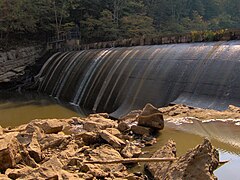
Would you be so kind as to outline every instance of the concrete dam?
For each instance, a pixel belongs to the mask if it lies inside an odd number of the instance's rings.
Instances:
[[[56,53],[45,63],[39,75],[39,91],[43,92],[58,99],[95,112],[108,112],[114,117],[118,117],[127,113],[132,110],[141,108],[147,103],[151,103],[158,107],[165,106],[171,103],[178,104],[184,104],[197,107],[208,108],[222,110],[228,107],[229,104],[240,106],[240,41],[228,41],[197,43],[174,44],[162,45],[140,46],[90,50]]]

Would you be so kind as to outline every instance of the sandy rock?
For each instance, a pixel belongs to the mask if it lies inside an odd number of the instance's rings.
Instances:
[[[0,139],[0,170],[6,170],[7,168],[11,168],[15,166],[21,160],[21,156],[19,153],[19,142],[18,142],[16,137],[17,133],[13,132],[14,133],[7,133],[1,136]]]
[[[81,138],[86,145],[90,145],[92,144],[99,143],[101,140],[99,134],[98,134],[94,132],[84,132],[86,133],[82,133],[75,136],[76,140],[77,139]]]
[[[34,133],[38,134],[37,135],[38,140],[39,140],[45,137],[45,134],[43,130],[37,126],[36,126],[31,123],[30,123],[24,128],[24,132],[27,133],[31,134],[32,135]]]
[[[83,126],[84,129],[91,132],[96,131],[94,132],[101,130],[105,130],[103,129],[117,127],[117,122],[113,121],[113,120],[101,117],[90,117],[86,119],[86,121]]]
[[[151,166],[147,165],[147,166],[150,171],[154,176],[155,179],[199,179],[200,176],[202,180],[203,179],[215,179],[213,172],[218,166],[219,159],[219,155],[217,149],[213,148],[210,142],[210,141],[205,139],[203,143],[192,150],[188,152],[184,155],[178,158],[177,160],[170,164],[166,162],[165,163],[158,164],[155,166],[151,165]],[[158,153],[159,157],[163,157],[164,153],[164,151],[160,152],[156,152],[155,157]],[[175,147],[173,147],[174,151]],[[171,148],[170,151],[171,153]]]
[[[4,134],[3,133],[3,129],[0,125],[0,135]]]
[[[70,140],[70,136],[66,135],[58,134],[49,134],[44,137],[44,138],[39,141],[40,147],[41,145],[41,150],[44,150],[50,148],[54,148],[58,147],[63,143],[67,145]]]
[[[131,131],[135,134],[141,135],[145,135],[150,136],[152,134],[153,130],[150,128],[137,125],[133,125],[131,128]]]
[[[119,138],[123,135],[121,133],[118,129],[114,128],[107,128],[106,131],[107,131],[111,134]]]
[[[27,175],[27,174],[32,173],[30,172],[34,169],[28,166],[27,166],[19,169],[7,169],[5,173],[8,177],[12,179],[16,179]]]
[[[0,179],[3,180],[10,180],[12,179],[8,178],[8,176],[4,174],[0,174]]]
[[[37,139],[37,137],[36,133],[34,133],[32,139],[32,140],[28,146],[27,149],[29,153],[29,154],[37,163],[41,161],[42,159],[42,155],[41,148]]]
[[[147,104],[137,118],[138,122],[138,125],[152,128],[160,130],[164,128],[164,123],[163,116],[158,109],[151,105],[152,104]]]
[[[44,133],[48,134],[57,133],[63,130],[63,128],[65,125],[69,125],[67,123],[58,119],[47,119],[45,120],[35,120],[31,122],[34,125],[40,128],[44,131]]]
[[[113,135],[107,131],[105,130],[101,131],[100,134],[101,138],[102,138],[114,147],[119,148],[123,147],[125,144],[125,142]]]
[[[121,172],[122,176],[125,177],[127,172],[125,166],[121,164],[114,164],[108,165],[110,164],[102,165],[96,165],[90,164],[86,164],[81,167],[81,171],[86,173],[91,174],[96,177],[105,177],[109,176],[110,173],[117,172]],[[95,161],[117,160],[123,159],[122,158],[119,152],[112,148],[111,146],[107,145],[103,145],[93,150],[92,151],[89,155],[90,156],[90,160]]]
[[[91,114],[87,117],[89,118],[96,117],[97,118],[101,118],[101,117],[105,118],[109,118],[109,114],[107,113],[100,113],[96,114]]]
[[[126,143],[128,144],[122,149],[121,154],[124,158],[135,158],[140,156],[138,155],[140,155],[142,151],[140,150],[142,149],[130,143]]]
[[[237,113],[240,113],[240,107],[237,107],[233,105],[229,105],[228,108],[229,111]]]

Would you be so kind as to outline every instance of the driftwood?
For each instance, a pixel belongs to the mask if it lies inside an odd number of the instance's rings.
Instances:
[[[127,159],[116,160],[100,161],[84,161],[85,164],[108,164],[123,163],[125,164],[130,163],[146,162],[160,162],[167,161],[171,162],[177,159],[175,158],[125,158]]]

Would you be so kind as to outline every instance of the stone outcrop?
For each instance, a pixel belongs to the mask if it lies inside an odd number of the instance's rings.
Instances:
[[[116,121],[109,119],[108,114],[95,114],[85,118],[81,118],[77,117],[65,119],[34,120],[31,122],[13,129],[2,129],[2,134],[0,134],[0,173],[0,179],[91,179],[124,179],[143,180],[144,176],[140,173],[129,173],[125,164],[121,163],[124,158],[134,158],[139,157],[142,153],[141,148],[148,145],[152,145],[156,140],[150,133],[139,136],[143,131],[138,134],[134,134],[134,131],[129,130],[122,132],[117,129],[118,125]],[[213,177],[213,170],[218,166],[218,153],[211,145],[209,141],[205,140],[204,143],[173,162],[149,163],[146,166],[149,172],[157,179],[179,179],[201,176],[207,179]],[[129,126],[144,128],[151,131],[158,128],[161,121],[161,115],[156,109],[149,105],[147,105],[144,110],[133,116],[130,120],[126,119],[122,122],[131,122]],[[153,157],[161,157],[168,158],[176,157],[176,146],[173,141],[169,141],[169,143],[160,150],[155,153]],[[153,126],[149,127],[149,122],[145,123],[148,127],[138,126],[138,118],[142,116],[147,116],[153,112],[154,117]],[[108,164],[104,161],[112,161],[119,160],[116,164]],[[104,164],[96,164],[90,161],[99,161]]]
[[[8,82],[12,80],[25,73],[25,71],[24,71],[26,67],[34,64],[39,57],[40,59],[40,54],[42,50],[43,49],[39,46],[35,47],[30,47],[22,48],[5,52],[0,52],[0,83],[3,82]]]
[[[153,175],[154,179],[158,180],[169,179],[199,179],[201,176],[201,179],[212,179],[212,180],[216,179],[213,172],[218,166],[219,160],[219,156],[218,152],[211,144],[209,140],[205,139],[203,143],[192,150],[188,151],[187,153],[171,163],[171,162],[158,163],[152,164],[146,164],[146,169]],[[176,147],[174,142],[169,141],[165,146],[154,154],[153,157],[176,157]]]

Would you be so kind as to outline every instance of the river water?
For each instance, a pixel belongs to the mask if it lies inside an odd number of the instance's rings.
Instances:
[[[154,146],[146,147],[142,150],[149,153],[143,155],[148,157],[167,142],[169,139],[173,139],[177,145],[177,154],[180,155],[184,154],[188,150],[203,142],[204,137],[208,137],[216,148],[220,151],[220,160],[229,160],[229,162],[216,170],[215,174],[220,180],[231,179],[240,179],[239,173],[240,161],[240,126],[235,125],[234,123],[214,122],[205,123],[197,122],[190,124],[182,124],[166,123],[165,130],[161,131],[157,142]],[[3,128],[9,126],[14,127],[22,124],[27,123],[33,119],[60,118],[67,118],[77,116],[83,116],[84,111],[77,109],[73,110],[64,104],[60,104],[55,100],[43,95],[34,93],[32,94],[8,94],[0,94],[0,124]],[[143,166],[133,168],[134,171],[141,171]]]

